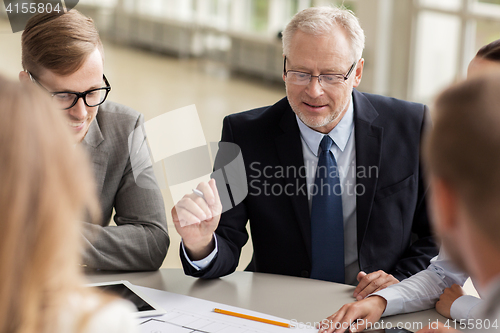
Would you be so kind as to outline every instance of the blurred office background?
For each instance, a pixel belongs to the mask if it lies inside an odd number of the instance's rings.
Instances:
[[[81,0],[75,8],[94,19],[103,39],[106,55],[105,72],[113,88],[109,99],[132,107],[144,114],[147,120],[171,110],[196,103],[207,141],[219,141],[223,116],[228,114],[274,103],[285,95],[282,79],[282,49],[278,34],[297,11],[312,6],[343,4],[356,13],[366,34],[365,65],[363,80],[358,90],[431,104],[433,96],[448,84],[465,76],[468,63],[479,47],[500,37],[500,0],[222,0]],[[4,5],[0,3],[0,73],[15,78],[21,69],[20,33],[13,34],[8,23]],[[170,211],[173,204],[169,191],[163,191],[172,242],[164,267],[180,267],[178,256],[179,238],[171,222]],[[252,253],[251,245],[246,245],[239,269],[243,269],[249,261]]]

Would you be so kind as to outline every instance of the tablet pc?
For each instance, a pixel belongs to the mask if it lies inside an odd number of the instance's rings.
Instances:
[[[165,314],[165,311],[155,304],[155,303],[148,299],[148,297],[143,294],[133,285],[129,282],[124,280],[122,281],[116,281],[99,283],[87,284],[88,287],[97,287],[106,292],[119,297],[127,300],[133,303],[137,309],[136,317],[146,317],[157,316]]]

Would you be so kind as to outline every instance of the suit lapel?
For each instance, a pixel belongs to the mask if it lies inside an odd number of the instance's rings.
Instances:
[[[284,99],[284,103],[280,103],[285,109],[279,125],[283,132],[282,134],[276,137],[275,142],[280,162],[282,166],[293,166],[297,170],[301,170],[304,166],[304,162],[300,132],[294,113],[291,109],[286,99]],[[306,179],[302,176],[300,172],[296,172],[300,175],[297,179],[289,176],[286,180],[287,184],[293,184],[289,187],[296,189],[296,194],[290,197],[291,202],[300,227],[309,257],[311,257],[311,227],[309,207],[307,197],[307,192]],[[304,189],[303,193],[300,189]]]
[[[103,187],[107,168],[108,160],[108,153],[102,150],[98,149],[99,145],[105,140],[100,129],[96,118],[90,125],[89,130],[87,134],[82,142],[82,144],[89,153],[93,164],[94,170],[95,182],[96,180],[97,193],[100,195],[102,192]]]
[[[378,113],[366,97],[356,90],[353,90],[355,132],[356,162],[357,174],[364,171],[365,175],[356,176],[357,184],[360,184],[365,191],[363,195],[357,197],[356,203],[357,219],[357,244],[359,253],[366,231],[371,212],[378,179],[378,175],[380,164],[382,137],[383,139],[383,128],[371,124],[378,117]]]

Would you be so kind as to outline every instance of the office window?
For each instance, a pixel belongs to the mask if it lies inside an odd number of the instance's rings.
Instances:
[[[250,5],[251,25],[252,30],[259,32],[267,31],[268,22],[269,2],[266,0],[252,0]]]
[[[156,16],[157,15],[161,15],[163,7],[163,1],[161,0],[150,0],[146,1],[139,1],[137,9],[138,9],[138,13],[143,14]]]
[[[118,4],[118,0],[83,0],[85,1],[80,0],[80,2],[86,5],[97,5],[101,7],[113,8]]]
[[[432,0],[420,0],[420,5],[424,7],[432,7],[445,10],[458,10],[462,8],[463,1],[461,0],[438,0],[440,1]]]
[[[475,46],[474,50],[477,50],[484,45],[489,43],[495,40],[500,39],[500,21],[491,19],[482,19],[477,21],[476,25],[475,42]]]
[[[479,2],[486,3],[495,4],[500,5],[500,0],[479,0]]]
[[[408,98],[414,100],[429,103],[435,94],[439,91],[457,79],[465,77],[468,64],[480,47],[492,41],[500,38],[500,0],[420,0],[415,3],[416,17],[412,48],[413,66],[410,77],[412,81],[411,88]]]
[[[455,79],[459,49],[459,44],[460,20],[457,16],[426,11],[419,14],[417,25],[419,26],[416,44],[415,53],[415,65],[416,69],[414,75],[415,98],[418,100],[425,100],[434,94]]]

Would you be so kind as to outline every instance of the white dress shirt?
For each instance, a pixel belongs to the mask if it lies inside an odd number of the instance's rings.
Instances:
[[[58,326],[54,333],[134,333],[138,332],[138,322],[135,318],[136,308],[131,302],[120,298],[107,303],[99,296],[94,294],[75,294],[70,295],[68,302],[62,310],[58,318]],[[86,323],[84,327],[80,327],[82,323]]]
[[[339,123],[328,134],[335,143],[330,149],[336,159],[342,191],[342,199],[344,226],[344,240],[345,282],[353,285],[357,284],[356,277],[359,271],[357,247],[356,212],[356,198],[355,194],[356,176],[356,156],[354,132],[354,113],[352,95],[351,97],[348,109]],[[324,135],[308,127],[296,116],[297,121],[300,131],[306,176],[306,181],[308,194],[309,210],[311,209],[312,199],[310,188],[314,185],[316,168],[319,156],[319,145]],[[208,266],[217,253],[217,238],[214,233],[215,243],[215,249],[204,259],[197,261],[191,261],[188,257],[183,243],[181,243],[183,254],[187,260],[195,269],[200,270]]]
[[[479,333],[498,333],[500,330],[500,276],[497,277],[487,285],[484,291],[485,299],[478,307],[477,315],[473,323],[474,329],[471,331]],[[457,325],[457,329],[461,329],[461,327]]]
[[[463,285],[469,276],[455,267],[441,248],[440,254],[432,259],[428,268],[396,284],[374,293],[370,296],[377,295],[382,297],[387,300],[387,306],[383,314],[385,316],[418,311],[433,308],[438,300],[444,289],[450,287],[455,284]],[[466,295],[458,298],[451,306],[450,314],[453,319],[474,319],[478,318],[481,300],[470,295]]]
[[[356,156],[354,128],[354,115],[352,97],[347,111],[341,120],[328,134],[332,139],[334,143],[330,149],[334,156],[336,161],[342,192],[342,200],[344,231],[344,252],[345,274],[345,282],[348,284],[357,285],[356,277],[359,271],[357,244],[356,215],[356,198],[355,194],[356,176]],[[320,143],[324,135],[308,127],[296,116],[297,121],[301,135],[302,147],[306,172],[306,181],[308,193],[309,209],[311,212],[312,202],[311,188],[314,187],[316,171],[320,151]]]

